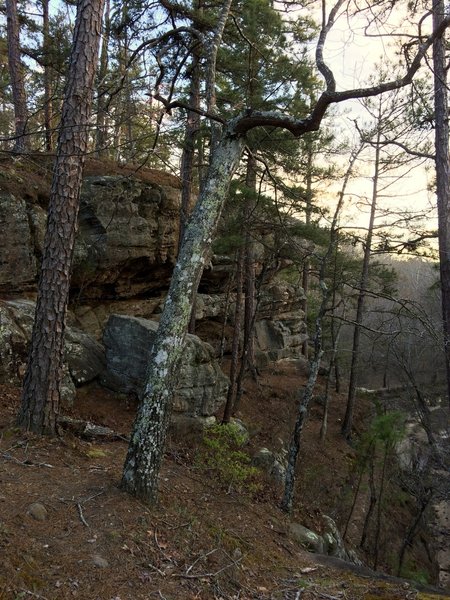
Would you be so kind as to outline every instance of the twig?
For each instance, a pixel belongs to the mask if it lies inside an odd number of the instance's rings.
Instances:
[[[182,574],[172,574],[172,577],[191,579],[211,578],[215,577],[224,571],[232,567],[237,565],[242,559],[242,557],[237,560],[231,563],[224,566],[224,567],[213,573],[205,573],[196,575]]]
[[[19,588],[20,590],[26,594],[42,600],[48,600],[48,598],[47,597],[40,594],[38,594],[24,588]]]
[[[87,498],[80,503],[84,504],[89,501],[105,493],[105,490],[102,490]]]
[[[165,576],[165,572],[164,572],[157,567],[150,563],[147,563],[147,566],[154,570],[158,572],[158,574],[164,577]]]
[[[81,522],[87,527],[89,527],[89,525],[85,519],[82,511],[82,507],[81,503],[76,503]]]
[[[218,548],[216,548],[212,550],[205,554],[203,554],[196,559],[186,571],[186,575],[188,575],[192,569],[201,559],[205,558],[218,550]]]

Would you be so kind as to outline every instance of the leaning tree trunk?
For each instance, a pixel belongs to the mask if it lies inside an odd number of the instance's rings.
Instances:
[[[23,67],[20,58],[19,25],[17,10],[17,0],[6,0],[7,29],[8,51],[8,63],[14,110],[15,128],[15,137],[14,152],[24,152],[28,145],[26,136],[27,114],[26,98]]]
[[[60,132],[48,212],[48,219],[38,291],[35,319],[22,397],[22,402],[18,417],[18,424],[37,433],[55,434],[59,406],[64,347],[65,318],[69,292],[70,274],[77,221],[82,172],[88,141],[88,125],[91,112],[93,83],[97,62],[103,4],[103,0],[79,0],[66,92],[63,106]]]
[[[433,48],[435,122],[435,153],[436,175],[436,189],[438,212],[439,250],[444,342],[447,376],[448,399],[450,403],[450,184],[448,103],[447,82],[447,72],[445,40],[445,32],[434,41]],[[433,22],[434,30],[438,29],[445,16],[444,0],[433,0]]]
[[[158,474],[160,469],[170,414],[170,402],[176,382],[177,367],[181,357],[193,299],[211,246],[212,236],[215,232],[231,178],[239,162],[243,148],[243,139],[230,131],[226,132],[215,150],[204,187],[185,232],[183,241],[172,277],[170,287],[154,344],[157,353],[153,352],[149,362],[149,367],[142,399],[135,422],[123,471],[122,485],[125,490],[145,501],[152,502],[156,499]]]

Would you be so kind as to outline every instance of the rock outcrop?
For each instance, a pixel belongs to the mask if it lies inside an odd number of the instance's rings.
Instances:
[[[180,198],[179,184],[176,178],[149,169],[136,173],[115,167],[115,175],[104,175],[107,166],[89,160],[80,198],[79,227],[75,246],[66,342],[64,393],[67,403],[73,401],[76,388],[98,378],[105,368],[105,353],[101,342],[106,327],[105,340],[107,344],[108,370],[101,380],[119,391],[138,390],[144,376],[149,349],[156,323],[142,325],[141,319],[157,320],[162,309],[177,253]],[[9,166],[8,175],[0,177],[0,223],[3,234],[0,240],[0,306],[0,381],[19,385],[23,378],[34,313],[34,303],[29,299],[35,296],[43,247],[52,160],[42,157],[42,168],[29,173],[30,166],[18,160]],[[213,353],[217,356],[222,345],[223,322],[233,325],[235,298],[233,289],[228,290],[234,267],[234,259],[227,256],[214,256],[205,270],[196,304],[196,317],[203,340],[211,343],[215,350],[195,337],[188,337],[186,352],[174,408],[182,414],[196,416],[213,414],[224,400],[228,381],[214,360]],[[276,268],[261,288],[255,325],[256,355],[259,366],[285,358],[299,358],[301,346],[306,337],[301,308],[302,289],[273,278]],[[119,317],[109,320],[112,314],[132,317],[127,323],[133,336],[143,337],[123,348],[120,341],[114,342],[116,351],[123,351],[123,375],[114,374],[111,340],[112,323],[118,324]],[[256,255],[257,271],[265,259],[265,244],[259,244]],[[225,348],[231,348],[232,329],[228,328]],[[129,355],[135,357],[129,365]]]
[[[107,369],[102,376],[102,384],[115,391],[140,395],[145,379],[146,371],[157,327],[157,322],[134,317],[112,314],[106,326],[103,339],[106,350]],[[177,412],[182,412],[189,416],[206,416],[214,414],[225,401],[229,382],[227,377],[223,374],[214,356],[211,346],[193,335],[187,335],[173,408]]]
[[[167,289],[177,252],[179,209],[179,191],[173,188],[143,181],[137,178],[128,178],[113,176],[93,176],[84,179],[80,203],[79,228],[74,257],[74,268],[72,280],[73,294],[83,299],[104,299],[131,298]]]
[[[137,177],[109,176],[98,175],[84,178],[80,201],[79,228],[75,248],[72,281],[72,297],[78,299],[131,298],[150,292],[167,289],[177,251],[179,210],[179,190],[169,185],[160,185]],[[0,224],[3,234],[0,243],[0,291],[16,294],[35,289],[46,223],[46,207],[31,198],[0,190]]]

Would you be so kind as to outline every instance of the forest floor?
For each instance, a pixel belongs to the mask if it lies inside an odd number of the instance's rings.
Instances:
[[[305,551],[289,537],[289,519],[278,509],[281,490],[261,475],[258,489],[236,491],[227,487],[196,460],[200,442],[187,435],[169,441],[161,476],[158,506],[150,507],[124,493],[119,485],[127,444],[125,439],[88,441],[66,431],[57,439],[43,438],[20,431],[14,425],[20,390],[1,385],[0,394],[0,600],[36,599],[129,600],[190,600],[199,599],[348,600],[428,600],[441,597],[436,589],[417,589],[415,582],[367,574],[365,570]],[[327,441],[319,442],[322,409],[318,403],[312,406],[301,451],[295,509],[291,519],[320,532],[322,514],[328,514],[343,526],[352,500],[352,470],[356,451],[344,442],[338,431],[345,398],[334,394],[331,404]],[[302,380],[291,364],[264,369],[258,384],[247,382],[240,416],[250,429],[249,454],[262,446],[279,451],[282,440],[288,440],[296,407],[295,399]],[[136,408],[95,386],[82,390],[70,415],[112,428],[125,438],[130,430]],[[409,514],[397,505],[384,529],[385,557],[400,544]],[[356,536],[363,514],[363,501],[353,518],[348,536]],[[355,428],[363,428],[368,402],[359,405]],[[389,569],[386,558],[383,567]]]

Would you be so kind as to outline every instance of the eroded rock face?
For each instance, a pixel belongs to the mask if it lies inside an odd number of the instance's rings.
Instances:
[[[263,366],[268,363],[287,358],[300,358],[302,344],[308,338],[301,304],[304,298],[303,288],[280,281],[274,281],[263,290],[260,304],[258,308],[259,318],[255,324],[256,355],[259,365]]]
[[[175,187],[144,181],[136,177],[110,176],[92,176],[84,178],[80,201],[79,226],[75,248],[72,281],[72,298],[79,300],[130,298],[149,292],[167,289],[177,252],[180,197],[179,190]],[[46,210],[32,199],[18,197],[6,191],[0,192],[0,226],[2,233],[0,241],[0,290],[13,294],[36,289],[46,223]]]
[[[158,322],[122,315],[112,315],[106,326],[103,339],[106,350],[107,368],[102,377],[102,384],[118,392],[140,394],[145,381],[146,372]],[[182,412],[189,416],[206,416],[214,414],[225,401],[228,387],[228,379],[220,369],[213,353],[211,346],[193,335],[187,334],[177,389],[174,400],[173,409],[178,412]]]
[[[79,230],[75,249],[72,285],[82,298],[130,298],[146,293],[167,288],[177,252],[179,209],[179,190],[145,182],[138,179],[112,176],[92,176],[84,179],[80,203]]]
[[[21,299],[20,300],[0,301],[0,382],[20,386],[25,373],[28,349],[31,337],[35,308],[35,302]],[[97,377],[105,367],[104,351],[101,345],[87,334],[72,326],[67,326],[66,331],[64,376],[62,384],[62,401],[69,406],[73,402],[75,395],[75,387],[91,381]]]

